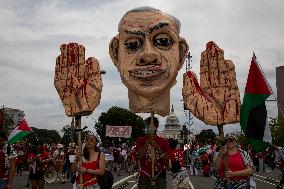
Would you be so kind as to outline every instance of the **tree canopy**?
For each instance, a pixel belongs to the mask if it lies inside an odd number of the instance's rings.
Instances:
[[[63,127],[61,130],[61,131],[63,134],[63,135],[60,141],[62,142],[59,142],[65,146],[69,146],[69,145],[71,142],[71,128]],[[73,134],[73,145],[78,144],[78,132],[75,132],[76,127],[75,129],[74,127]],[[83,141],[85,137],[90,131],[88,130],[84,130],[82,133],[82,139]]]
[[[202,130],[198,136],[197,135],[197,140],[201,142],[208,142],[210,139],[211,141],[215,140],[216,135],[213,131],[212,129],[207,129],[205,130],[206,129]]]
[[[282,113],[283,114],[279,114],[278,117],[274,118],[271,118],[269,125],[271,129],[272,137],[272,144],[276,145],[277,146],[284,146],[284,114]]]
[[[31,128],[33,131],[30,135],[26,136],[25,139],[26,140],[31,143],[34,144],[54,143],[58,143],[59,142],[61,138],[58,131],[56,130],[39,129],[34,127],[31,127]]]

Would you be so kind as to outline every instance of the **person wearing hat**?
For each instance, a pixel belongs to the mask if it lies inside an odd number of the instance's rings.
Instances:
[[[0,164],[1,162],[0,169],[0,189],[12,189],[13,187],[12,185],[15,172],[15,166],[16,156],[17,156],[13,149],[8,143],[7,136],[4,131],[0,130]]]
[[[98,183],[97,176],[101,176],[105,174],[106,169],[106,165],[105,156],[103,152],[102,154],[97,144],[100,142],[100,138],[97,133],[90,132],[86,137],[85,140],[85,146],[83,149],[83,154],[81,155],[77,149],[76,157],[71,167],[71,171],[74,173],[77,171],[81,173],[83,178],[83,185],[84,189],[99,189],[101,188]],[[82,159],[82,166],[78,167],[78,164],[80,160],[81,157]],[[80,178],[78,176],[77,180],[77,184]]]
[[[166,175],[166,168],[170,169],[171,167],[170,159],[170,155],[169,155],[171,151],[167,140],[161,137],[157,136],[156,132],[159,125],[158,119],[154,116],[153,122],[154,126],[151,126],[151,117],[148,117],[145,121],[147,127],[148,133],[146,136],[140,137],[136,140],[136,146],[133,152],[134,155],[135,163],[138,163],[140,167],[140,173],[138,185],[138,189],[159,188],[167,188]],[[154,181],[152,176],[152,162],[154,159]],[[155,151],[155,156],[153,160],[152,153],[152,149],[156,150]]]
[[[218,174],[215,184],[214,188],[219,189],[225,189],[227,184],[230,184],[234,188],[240,189],[243,188],[255,187],[255,183],[250,177],[253,173],[253,164],[251,159],[248,153],[242,149],[238,148],[237,139],[234,133],[226,134],[225,141],[225,145],[221,147],[219,153],[217,153],[215,157],[213,162],[215,170],[217,170]]]

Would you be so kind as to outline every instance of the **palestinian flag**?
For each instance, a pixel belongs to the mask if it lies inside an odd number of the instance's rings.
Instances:
[[[258,64],[255,55],[253,55],[251,63],[247,80],[243,102],[241,109],[240,122],[241,128],[247,137],[249,142],[252,146],[256,152],[262,151],[266,149],[271,143],[271,132],[267,120],[267,112],[265,104],[266,99],[272,94],[272,92],[264,77]]]
[[[8,142],[11,144],[13,144],[19,141],[24,137],[31,133],[32,133],[32,129],[29,127],[25,119],[23,119],[21,123],[11,132],[8,138]]]

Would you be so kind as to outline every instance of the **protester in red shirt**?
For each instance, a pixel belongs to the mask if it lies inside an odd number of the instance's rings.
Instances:
[[[145,120],[148,130],[148,134],[143,137],[139,137],[136,141],[136,146],[134,150],[136,162],[139,162],[140,168],[140,174],[138,186],[138,189],[146,189],[150,187],[152,181],[152,184],[155,183],[155,188],[166,188],[167,183],[166,182],[166,167],[171,168],[170,161],[170,150],[169,145],[167,140],[156,135],[157,127],[160,125],[158,120],[155,116],[153,122],[153,128],[151,125],[151,116]],[[155,151],[154,156],[154,170],[152,170],[152,163],[153,159],[152,154],[152,148]],[[154,177],[153,179],[152,171],[154,171]]]
[[[52,160],[51,159],[50,156],[47,152],[42,149],[41,145],[37,145],[35,151],[34,149],[34,153],[30,153],[28,156],[28,158],[27,162],[30,166],[30,173],[29,177],[31,180],[32,185],[32,189],[44,189],[44,175],[47,167],[47,163]]]
[[[182,150],[181,149],[177,149],[177,140],[173,139],[169,139],[169,145],[171,150],[170,157],[172,163],[177,160],[179,161],[181,167],[184,167],[185,166],[184,155]]]
[[[90,132],[86,137],[85,142],[85,146],[83,150],[83,158],[81,155],[78,150],[74,162],[71,167],[71,170],[74,174],[77,170],[78,171],[82,174],[83,183],[83,187],[89,187],[95,189],[99,189],[100,187],[97,182],[97,176],[101,176],[105,174],[106,168],[105,154],[101,153],[97,145],[99,141],[99,136],[95,135],[98,133],[92,133]],[[81,157],[82,159],[82,164],[83,165],[78,168],[78,164]],[[80,183],[80,176],[78,176],[77,181],[77,183]]]
[[[235,134],[227,134],[226,139],[226,145],[222,147],[219,152],[216,156],[214,160],[214,167],[218,172],[218,178],[215,184],[215,188],[221,189],[223,188],[227,188],[227,185],[231,185],[233,189],[234,188],[245,188],[249,186],[253,186],[256,184],[249,178],[253,173],[253,164],[251,158],[247,152],[237,148],[237,143]]]

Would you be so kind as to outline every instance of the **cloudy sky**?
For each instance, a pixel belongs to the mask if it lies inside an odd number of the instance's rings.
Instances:
[[[239,89],[242,95],[244,91],[247,76],[251,58],[254,51],[260,63],[273,90],[276,95],[276,74],[275,67],[284,65],[284,1],[278,0],[271,1],[263,0],[217,0],[118,0],[48,0],[44,1],[36,0],[0,0],[0,105],[5,107],[18,108],[24,111],[29,125],[34,127],[60,130],[65,125],[70,122],[70,118],[66,117],[62,104],[53,84],[55,63],[55,59],[60,53],[59,48],[62,43],[76,42],[86,47],[86,57],[93,56],[99,59],[101,68],[106,70],[107,74],[103,76],[103,89],[101,102],[92,115],[82,119],[83,124],[90,127],[102,112],[107,111],[112,105],[128,108],[128,102],[127,89],[121,82],[119,75],[108,54],[108,46],[111,38],[117,34],[117,26],[120,19],[127,10],[140,6],[152,6],[175,16],[181,20],[181,35],[188,41],[192,57],[192,70],[199,74],[200,53],[205,49],[205,44],[209,41],[214,41],[225,51],[225,59],[231,59],[235,64]],[[185,65],[179,73],[176,84],[171,91],[171,101],[182,125],[189,119],[183,110],[181,91],[182,87],[182,75],[185,71]],[[269,116],[275,116],[277,112],[276,102],[268,102]],[[195,118],[192,130],[198,131],[207,127]],[[239,130],[239,125],[228,125],[224,131]],[[160,117],[161,122],[165,124],[165,118]]]

